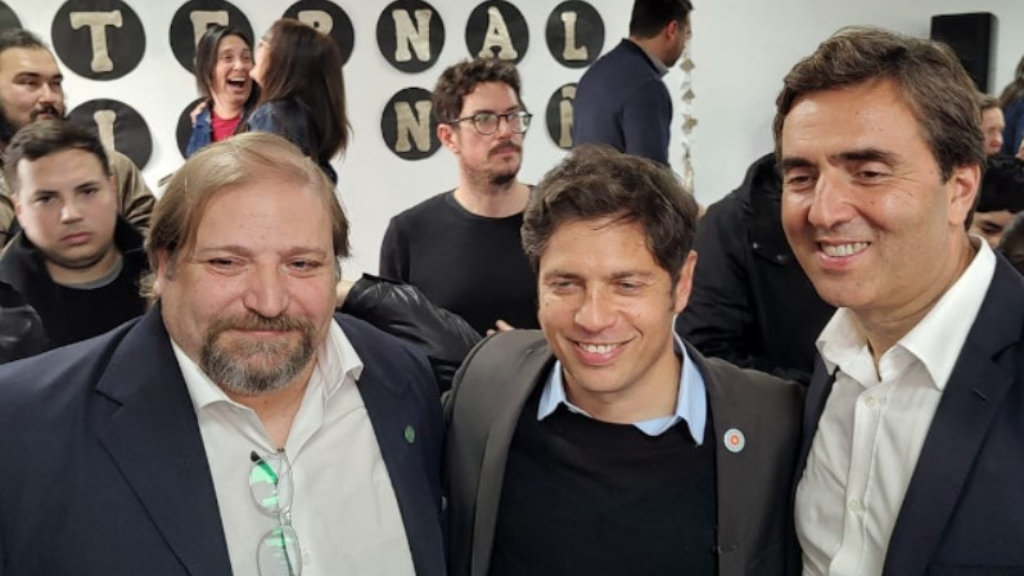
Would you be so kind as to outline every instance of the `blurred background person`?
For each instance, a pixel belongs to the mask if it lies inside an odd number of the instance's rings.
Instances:
[[[269,132],[281,135],[296,145],[317,163],[333,182],[337,182],[337,176],[330,164],[331,159],[344,152],[348,142],[350,128],[347,118],[341,53],[333,39],[294,19],[281,19],[274,23],[257,44],[255,64],[249,75],[260,86],[260,98],[246,122],[247,130]]]
[[[1001,156],[989,157],[980,188],[979,195],[971,223],[969,232],[985,239],[992,248],[996,248],[1005,232],[1019,212],[1024,211],[1024,162],[1016,157]]]
[[[1006,127],[1005,117],[1001,108],[999,99],[987,94],[980,93],[978,97],[982,116],[981,126],[984,137],[985,155],[992,156],[1001,153],[1003,148],[1004,134]]]
[[[1006,228],[998,245],[998,250],[1014,267],[1019,272],[1024,274],[1024,213],[1018,213],[1015,217],[1010,225]]]
[[[1010,155],[1016,155],[1024,138],[1024,56],[1018,63],[1015,71],[1013,80],[1004,88],[999,97],[999,102],[1004,114],[1005,124],[1002,153]]]
[[[199,92],[204,99],[193,112],[193,129],[186,151],[186,158],[208,144],[222,140],[234,134],[242,119],[258,97],[258,91],[254,90],[250,72],[253,68],[252,41],[239,28],[211,25],[199,41],[196,50],[194,70]]]

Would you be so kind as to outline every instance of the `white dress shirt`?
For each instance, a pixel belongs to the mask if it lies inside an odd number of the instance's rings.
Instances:
[[[837,377],[825,405],[796,494],[796,527],[803,553],[804,575],[865,576],[881,575],[890,537],[927,434],[944,389],[991,282],[995,268],[995,257],[987,243],[971,239],[979,250],[966,270],[916,326],[880,357],[876,371],[870,348],[848,309],[839,308],[822,333],[816,344],[829,372]]]
[[[293,491],[290,522],[302,547],[303,576],[350,575],[415,575],[404,525],[390,479],[370,421],[356,383],[364,365],[336,322],[332,322],[326,342],[319,348],[316,365],[289,434],[284,451],[292,466]],[[233,572],[238,575],[257,575],[257,548],[262,536],[278,525],[278,521],[255,504],[248,482],[252,451],[263,457],[277,451],[255,412],[229,398],[175,343],[171,342],[194,405],[213,480]]]

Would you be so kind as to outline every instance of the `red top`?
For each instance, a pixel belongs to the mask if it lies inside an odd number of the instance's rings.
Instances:
[[[218,116],[211,109],[212,133],[213,142],[217,142],[225,139],[233,135],[236,128],[240,121],[241,115],[228,119],[223,119]]]

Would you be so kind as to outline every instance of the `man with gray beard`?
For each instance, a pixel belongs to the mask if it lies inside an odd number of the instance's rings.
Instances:
[[[308,575],[345,574],[444,575],[441,517],[441,416],[437,388],[425,358],[408,346],[356,319],[335,313],[335,284],[340,277],[339,259],[348,255],[348,222],[329,182],[316,165],[279,136],[252,132],[215,144],[192,156],[171,181],[156,208],[146,248],[152,271],[142,288],[155,304],[146,315],[97,338],[0,368],[0,465],[11,473],[0,475],[0,575],[54,574],[105,575]]]
[[[495,59],[474,59],[455,64],[443,72],[433,92],[433,112],[438,119],[437,138],[457,157],[460,181],[454,190],[438,194],[392,218],[381,246],[380,275],[410,284],[422,291],[431,302],[460,316],[481,333],[508,326],[537,328],[535,278],[519,243],[524,212],[531,188],[516,179],[521,166],[523,139],[532,117],[520,100],[520,78],[514,64]]]

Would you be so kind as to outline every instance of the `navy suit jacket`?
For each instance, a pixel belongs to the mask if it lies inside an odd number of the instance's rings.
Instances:
[[[885,576],[948,575],[1024,575],[1024,279],[1001,257],[997,257],[996,273],[962,350],[949,349],[958,357],[929,430],[892,533],[884,565]],[[819,420],[834,381],[819,358],[808,393],[800,458],[797,470],[803,470]]]
[[[231,569],[215,492],[194,410],[157,307],[142,317],[100,337],[0,367],[0,535],[0,575],[160,575],[231,576]],[[339,314],[336,318],[366,365],[358,384],[394,488],[418,575],[442,576],[445,569],[442,537],[440,475],[442,444],[441,407],[426,359],[402,343],[357,320]],[[416,437],[407,440],[406,426],[412,426]]]

